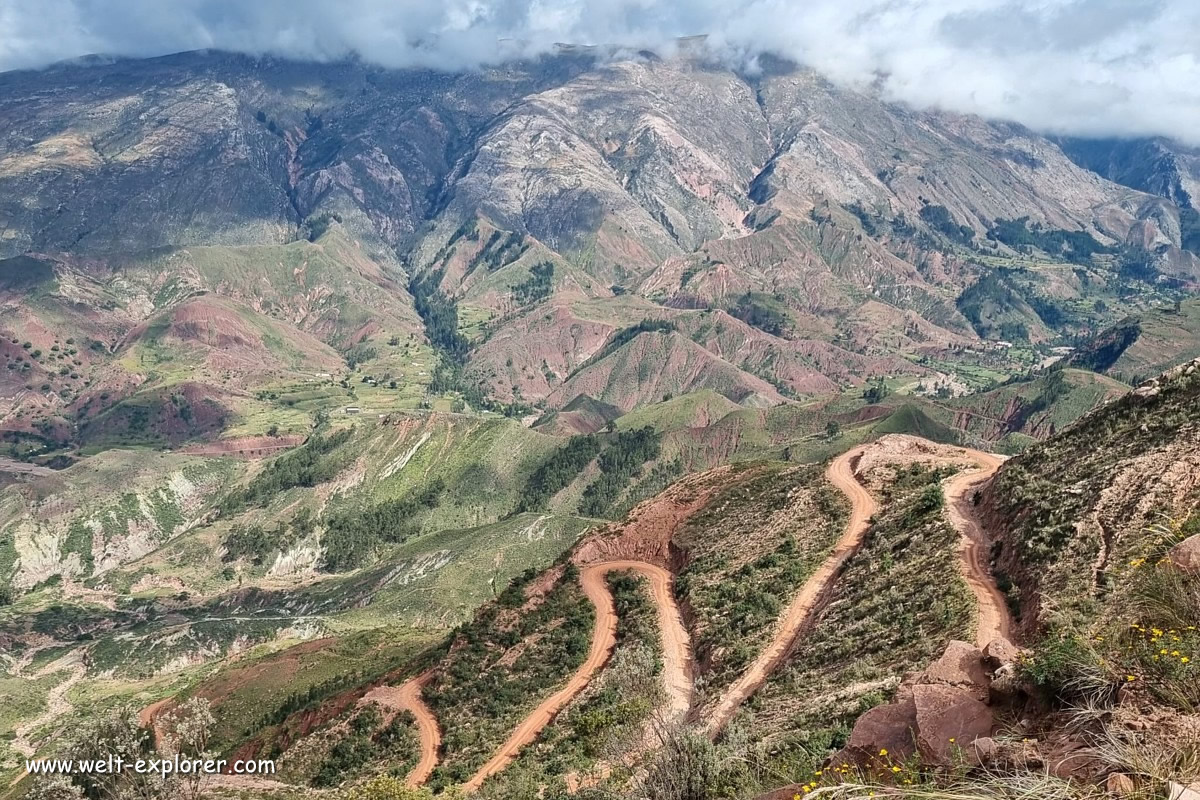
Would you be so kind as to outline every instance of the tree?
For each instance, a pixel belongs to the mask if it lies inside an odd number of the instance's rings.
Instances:
[[[831,440],[838,438],[841,432],[839,423],[831,419],[827,424],[825,429],[826,437]]]
[[[181,706],[167,714],[162,724],[163,740],[157,743],[159,752],[168,756],[178,755],[182,758],[206,760],[214,759],[217,755],[208,749],[215,720],[208,699],[193,696]],[[173,796],[181,796],[187,800],[196,800],[200,798],[203,772],[196,771],[176,777],[177,789]]]
[[[870,386],[863,392],[863,397],[868,403],[875,404],[880,402],[887,397],[890,391],[881,377],[872,382]]]
[[[58,755],[62,759],[105,761],[111,756],[122,758],[126,764],[154,756],[150,733],[140,727],[136,710],[126,707],[114,710],[102,716],[81,722],[75,729],[75,734]],[[145,800],[163,800],[177,797],[178,776],[167,777],[151,773],[138,773],[132,769],[125,769],[114,773],[76,773],[68,776],[71,783],[90,800],[125,800],[129,798],[141,798]],[[60,785],[55,788],[55,794],[41,796],[55,800],[64,800],[73,796],[65,786]]]

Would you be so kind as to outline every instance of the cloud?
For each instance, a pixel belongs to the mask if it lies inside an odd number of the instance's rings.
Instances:
[[[1088,135],[1164,135],[1200,145],[1200,3],[1190,0],[675,0],[206,0],[6,0],[0,6],[0,69],[36,67],[89,52],[142,57],[205,47],[327,61],[355,54],[382,66],[461,69],[549,51],[555,42],[611,44],[664,50],[679,36],[708,34],[711,48],[745,66],[766,51],[801,61],[846,84],[877,86],[889,99],[1020,122],[1042,131]]]

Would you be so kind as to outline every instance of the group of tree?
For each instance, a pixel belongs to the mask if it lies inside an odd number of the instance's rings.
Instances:
[[[579,510],[583,515],[600,517],[609,515],[615,503],[632,479],[639,474],[646,463],[657,459],[661,451],[661,434],[648,426],[639,429],[620,432],[598,457],[599,476],[587,486],[582,495]]]
[[[474,258],[468,268],[468,272],[474,269],[477,264],[483,264],[489,272],[497,270],[517,260],[528,248],[524,243],[524,236],[519,232],[505,232],[496,229],[490,235],[479,252]]]
[[[372,703],[358,710],[346,725],[346,735],[337,741],[320,764],[311,780],[311,784],[316,787],[328,787],[335,786],[352,778],[368,764],[386,761],[391,753],[403,749],[411,751],[417,749],[413,728],[416,719],[408,710],[397,712],[385,726],[377,705]]]
[[[422,319],[427,337],[433,346],[447,358],[457,363],[465,361],[469,348],[469,340],[459,332],[457,303],[439,289],[443,273],[441,269],[421,276],[416,276],[410,281],[409,290],[414,300],[414,307]]]
[[[997,219],[987,233],[987,239],[1002,243],[1019,252],[1030,253],[1034,248],[1076,264],[1086,265],[1091,264],[1093,255],[1110,253],[1111,249],[1102,244],[1086,231],[1071,231],[1046,227],[1042,223],[1030,221],[1029,216],[1012,219]]]
[[[283,491],[298,487],[309,488],[333,478],[345,464],[347,455],[336,451],[353,436],[353,429],[342,429],[328,434],[316,433],[301,446],[278,457],[250,481],[245,488],[231,493],[222,504],[222,511],[229,513],[248,506],[263,506]]]
[[[1159,275],[1155,265],[1155,258],[1154,253],[1142,247],[1128,246],[1121,250],[1117,258],[1117,271],[1122,278],[1150,283],[1155,283]]]
[[[731,315],[750,325],[774,336],[784,336],[789,326],[789,319],[786,313],[764,297],[746,291],[728,311]]]
[[[532,474],[518,500],[517,511],[537,511],[544,510],[553,496],[572,482],[601,451],[601,442],[598,436],[589,434],[571,437],[567,442],[556,450]]]
[[[648,426],[639,429],[605,434],[585,434],[574,436],[556,450],[533,472],[517,503],[517,512],[544,510],[553,496],[576,480],[592,461],[596,459],[599,475],[585,488],[580,501],[579,512],[589,516],[607,516],[624,490],[647,462],[657,459],[661,451],[661,434]]]
[[[668,333],[676,331],[677,327],[673,321],[661,319],[647,318],[634,325],[622,329],[609,338],[598,355],[593,357],[592,361],[599,360],[617,350],[641,334],[654,332],[661,333]]]
[[[316,523],[311,511],[304,507],[289,521],[280,521],[272,529],[259,524],[247,526],[239,524],[232,527],[225,540],[225,553],[223,560],[232,561],[242,558],[248,558],[256,565],[261,565],[296,542],[312,533]]]
[[[324,551],[321,567],[326,572],[346,571],[362,565],[378,546],[387,543],[402,543],[419,531],[421,512],[434,508],[439,504],[445,483],[436,478],[419,491],[402,498],[380,502],[360,509],[344,509],[326,515],[322,540]]]
[[[312,707],[323,700],[349,687],[359,685],[366,676],[359,670],[349,670],[311,685],[307,689],[289,693],[278,706],[261,717],[255,728],[261,729],[280,724],[295,712]]]
[[[550,295],[552,288],[555,269],[551,262],[542,262],[531,267],[529,277],[513,287],[513,297],[519,304],[524,305],[535,303]]]
[[[922,207],[919,214],[922,221],[931,228],[945,236],[953,242],[967,246],[971,246],[976,232],[970,226],[958,224],[950,212],[944,205],[929,204]]]
[[[880,377],[870,382],[864,390],[862,396],[867,403],[876,404],[881,402],[890,394],[890,390],[882,377]]]
[[[520,417],[533,412],[533,407],[517,398],[508,403],[498,401],[488,394],[484,386],[478,378],[468,374],[467,369],[463,364],[443,360],[434,369],[429,386],[429,391],[434,394],[457,393],[461,396],[461,401],[473,409],[497,412],[509,417]],[[462,411],[460,407],[454,411]]]

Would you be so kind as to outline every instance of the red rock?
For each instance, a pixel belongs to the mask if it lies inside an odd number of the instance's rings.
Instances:
[[[1063,780],[1096,780],[1106,772],[1106,765],[1100,762],[1092,750],[1080,742],[1072,740],[1058,742],[1045,757],[1046,766],[1049,773]]]
[[[872,757],[886,749],[893,760],[905,760],[916,751],[915,732],[917,721],[917,712],[912,693],[902,690],[895,702],[873,708],[862,714],[856,722],[847,744],[847,749]],[[854,758],[855,762],[865,766],[860,759]]]
[[[994,669],[1006,664],[1014,664],[1020,656],[1020,650],[1010,641],[1002,637],[995,638],[984,648],[983,655],[985,664]]]
[[[962,689],[978,700],[983,701],[987,699],[990,686],[990,680],[983,666],[983,655],[979,649],[967,643],[959,641],[951,641],[942,656],[927,668],[917,682],[921,684],[938,684],[952,686]]]
[[[1108,793],[1118,797],[1125,797],[1132,796],[1136,791],[1136,786],[1129,776],[1119,773],[1114,773],[1109,775],[1106,781],[1106,789]]]
[[[1168,557],[1175,566],[1182,571],[1194,574],[1200,574],[1200,534],[1195,534],[1174,546],[1169,552]]]
[[[973,754],[969,746],[978,738],[990,736],[993,725],[993,718],[990,709],[970,693],[962,688],[944,685],[918,685],[912,688],[917,722],[917,744],[923,761],[929,765],[952,766],[962,758],[973,759]]]

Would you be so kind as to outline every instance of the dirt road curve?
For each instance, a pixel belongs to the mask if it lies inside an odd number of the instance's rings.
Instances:
[[[797,637],[844,562],[857,550],[867,529],[870,518],[878,510],[878,502],[854,477],[854,466],[867,446],[859,446],[845,453],[832,462],[826,472],[827,479],[851,501],[851,512],[842,536],[829,556],[795,596],[779,621],[775,636],[743,674],[725,693],[705,728],[708,735],[715,737],[729,721],[740,705],[754,693],[787,656]]]
[[[615,645],[617,618],[612,597],[604,578],[608,572],[629,569],[648,577],[657,611],[663,649],[665,681],[671,712],[682,717],[688,710],[691,694],[690,641],[674,598],[671,574],[663,568],[638,561],[608,561],[586,566],[581,570],[581,584],[586,595],[595,607],[596,615],[590,650],[584,662],[564,687],[545,700],[524,719],[489,761],[482,766],[462,788],[467,794],[476,791],[487,778],[503,770],[519,753],[522,748],[531,743],[565,706],[584,689],[609,658]]]
[[[428,670],[400,686],[378,686],[362,696],[361,703],[374,702],[392,709],[407,711],[416,718],[416,730],[421,746],[421,756],[404,781],[411,787],[418,787],[430,779],[434,766],[438,766],[438,751],[442,744],[442,728],[438,727],[438,719],[421,698],[421,691],[433,677],[433,673]]]
[[[406,777],[406,784],[411,787],[418,787],[428,780],[437,763],[441,740],[441,732],[435,717],[421,697],[421,691],[433,675],[428,671],[400,686],[397,701],[401,707],[409,711],[416,718],[420,744],[420,759]]]
[[[982,648],[998,637],[1011,638],[1011,619],[1005,596],[996,586],[989,568],[989,544],[976,517],[972,497],[975,488],[990,477],[1003,462],[1003,457],[975,450],[963,450],[979,465],[979,469],[966,471],[956,474],[944,486],[948,517],[961,536],[959,548],[960,560],[964,578],[976,599],[978,610],[978,622],[976,634],[976,645]]]

